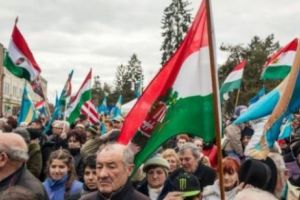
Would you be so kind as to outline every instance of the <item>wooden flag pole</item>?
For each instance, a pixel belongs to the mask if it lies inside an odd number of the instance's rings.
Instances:
[[[234,109],[237,107],[240,93],[240,89],[238,89],[238,90],[235,103]]]
[[[222,161],[221,140],[221,133],[220,112],[219,95],[218,78],[215,64],[214,51],[213,46],[214,48],[214,44],[212,36],[214,33],[212,29],[211,15],[210,4],[210,0],[204,0],[206,1],[207,23],[208,34],[209,48],[210,62],[211,74],[213,91],[214,111],[215,130],[216,136],[216,141],[218,153],[218,171],[219,175],[220,193],[221,200],[225,200],[224,186],[223,169]]]

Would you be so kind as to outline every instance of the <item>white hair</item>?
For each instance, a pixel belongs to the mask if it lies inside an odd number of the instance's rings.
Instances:
[[[1,152],[5,152],[10,160],[13,161],[22,162],[26,162],[29,158],[28,152],[26,150],[19,148],[15,148],[7,145],[1,144],[0,145],[0,150]]]
[[[109,143],[105,145],[103,145],[103,147],[98,150],[97,155],[100,153],[107,151],[116,150],[123,150],[123,161],[126,166],[130,165],[134,163],[134,154],[132,150],[127,146],[121,144],[115,143]]]
[[[181,148],[179,150],[179,154],[183,154],[186,150],[190,149],[195,159],[198,160],[200,157],[200,153],[198,148],[194,143],[188,142],[184,144],[183,144]]]

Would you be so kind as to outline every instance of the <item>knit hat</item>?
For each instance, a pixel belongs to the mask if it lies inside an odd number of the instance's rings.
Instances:
[[[92,125],[90,126],[89,126],[87,130],[93,134],[96,135],[100,134],[99,133],[99,131],[97,127]]]
[[[267,157],[265,160],[247,159],[241,166],[239,172],[239,178],[240,182],[244,182],[245,184],[249,184],[253,186],[269,192],[274,193],[275,187],[276,187],[277,175],[277,170],[276,166],[274,162],[271,158]]]
[[[245,136],[251,136],[249,137],[253,136],[254,132],[255,131],[251,128],[247,126],[242,130],[241,135],[242,133],[242,137]]]
[[[161,167],[165,169],[166,170],[166,174],[167,174],[167,170],[171,169],[170,168],[168,161],[163,158],[160,156],[155,156],[155,157],[148,159],[145,163],[143,167],[143,171],[146,172],[150,169],[156,167]]]
[[[187,197],[192,197],[200,194],[200,183],[197,177],[192,174],[186,172],[179,174],[175,179],[174,187],[175,191],[178,191],[183,192],[182,197],[186,198]]]

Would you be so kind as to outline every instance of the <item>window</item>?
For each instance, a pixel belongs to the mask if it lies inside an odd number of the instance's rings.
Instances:
[[[15,86],[13,86],[13,96],[16,97],[17,95],[17,87]]]
[[[6,82],[4,82],[4,93],[5,95],[9,95],[9,84]]]

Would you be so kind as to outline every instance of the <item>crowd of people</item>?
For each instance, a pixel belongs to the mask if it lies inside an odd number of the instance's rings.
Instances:
[[[187,133],[180,133],[165,144],[159,149],[136,170],[134,163],[134,154],[130,147],[116,143],[123,121],[123,117],[102,120],[102,124],[91,125],[83,114],[73,125],[63,120],[56,120],[51,123],[51,128],[46,130],[46,122],[43,117],[28,124],[22,123],[18,125],[15,117],[11,116],[0,118],[0,200],[78,200],[168,200],[214,200],[221,199],[221,190],[223,190],[226,200],[276,199],[287,200],[300,199],[300,114],[296,113],[292,122],[293,130],[290,137],[276,142],[265,158],[257,158],[246,153],[248,144],[256,130],[251,124],[234,125],[231,120],[226,123],[222,144],[222,165],[218,164],[218,148],[214,142],[207,142],[198,137],[191,136]],[[220,171],[223,176],[223,188],[220,188]]]

